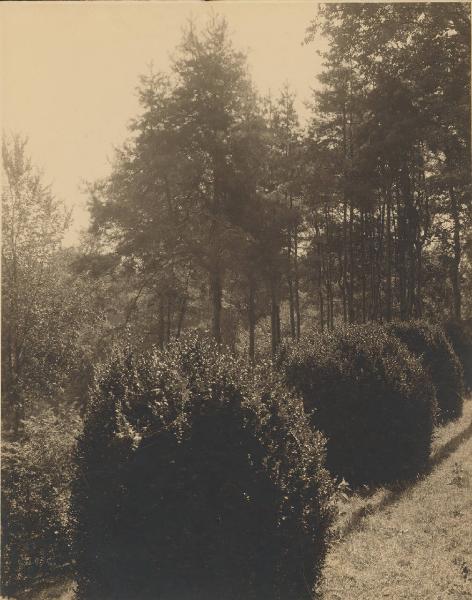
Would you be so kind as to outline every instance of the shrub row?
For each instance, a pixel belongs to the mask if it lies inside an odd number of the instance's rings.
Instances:
[[[68,423],[49,414],[28,423],[24,443],[3,445],[2,575],[4,592],[11,594],[38,575],[43,577],[74,557],[76,561],[79,599],[155,598],[170,599],[307,598],[317,584],[326,550],[328,528],[333,516],[331,479],[324,468],[325,442],[318,429],[327,436],[327,465],[332,473],[355,484],[388,482],[415,477],[427,464],[435,419],[445,422],[461,414],[462,392],[457,358],[439,328],[420,323],[379,326],[351,326],[283,348],[278,360],[281,375],[276,375],[267,363],[251,370],[242,360],[219,352],[211,342],[192,336],[164,351],[138,357],[127,351],[118,351],[99,371],[90,392],[89,407],[72,466],[70,460],[76,421]],[[466,373],[471,342],[455,324],[444,327]],[[74,473],[71,513],[75,531],[75,549],[70,549],[69,483]]]
[[[72,495],[72,513],[75,521],[78,598],[90,600],[148,599],[298,599],[310,596],[318,580],[326,549],[327,533],[332,517],[332,482],[324,466],[325,445],[323,437],[309,426],[301,400],[291,393],[267,364],[253,370],[240,360],[218,352],[214,344],[193,336],[173,346],[170,350],[137,357],[128,352],[118,352],[95,378],[83,432],[78,442],[76,457],[78,474]]]
[[[286,347],[279,358],[279,363],[288,386],[301,393],[306,410],[310,414],[313,425],[327,435],[327,464],[332,473],[354,484],[371,483],[384,483],[410,478],[422,471],[429,457],[433,429],[437,407],[433,385],[418,360],[394,337],[381,327],[373,326],[348,326],[329,334],[314,336],[295,345]]]
[[[468,392],[472,391],[472,329],[469,323],[457,321],[449,321],[445,323],[444,328],[449,341],[461,364],[463,372],[465,390]]]
[[[378,325],[348,326],[330,333],[314,335],[298,343],[285,346],[279,354],[278,365],[289,387],[301,394],[313,426],[323,432],[327,438],[327,464],[332,473],[355,484],[370,483],[387,483],[414,477],[425,468],[429,456],[434,425],[446,423],[461,417],[464,391],[460,360],[452,348],[461,356],[465,374],[469,374],[472,340],[458,324],[448,324],[445,328],[452,345],[441,327],[418,321],[405,323],[392,323],[385,327]]]
[[[399,322],[388,325],[388,331],[400,339],[415,356],[419,357],[425,370],[430,377],[434,385],[439,409],[438,417],[439,423],[446,423],[462,416],[463,395],[464,391],[462,370],[460,362],[453,350],[443,330],[440,326],[418,321],[411,322]]]

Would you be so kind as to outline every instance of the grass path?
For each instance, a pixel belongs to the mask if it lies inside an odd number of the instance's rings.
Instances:
[[[355,496],[341,503],[338,524],[338,538],[328,556],[324,573],[324,580],[320,590],[323,600],[377,600],[383,598],[417,600],[472,599],[472,400],[465,403],[464,416],[459,422],[439,430],[435,441],[430,474],[411,487],[380,491],[368,498]]]

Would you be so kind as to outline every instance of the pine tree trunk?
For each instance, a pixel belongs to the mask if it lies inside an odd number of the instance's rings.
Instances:
[[[379,220],[379,225],[377,233],[378,241],[378,245],[375,252],[376,270],[376,313],[375,320],[381,322],[383,319],[383,307],[382,282],[383,272],[382,267],[384,259],[385,235],[385,204],[382,197],[380,205]]]
[[[168,295],[167,300],[166,329],[166,341],[167,345],[171,340],[172,332],[172,304],[170,295]]]
[[[11,379],[10,388],[8,392],[10,406],[13,408],[13,434],[15,439],[19,439],[24,430],[23,422],[26,416],[24,401],[20,389],[17,375],[14,373]]]
[[[342,285],[341,292],[342,296],[343,316],[343,322],[346,323],[348,319],[347,302],[347,235],[347,203],[346,198],[344,198],[343,207],[343,246],[342,269]]]
[[[163,349],[165,345],[165,310],[164,295],[160,293],[159,300],[159,306],[158,329],[158,344],[159,348]]]
[[[276,283],[274,278],[271,278],[270,285],[271,307],[271,345],[272,355],[275,356],[279,343],[280,322],[279,315],[279,311],[278,307],[277,298]]]
[[[398,256],[398,275],[399,291],[400,313],[400,319],[405,321],[408,317],[407,310],[406,285],[406,239],[405,212],[401,204],[400,195],[397,199],[398,236],[397,248]]]
[[[392,192],[391,181],[386,189],[386,289],[385,293],[386,309],[386,319],[389,323],[392,319],[393,306],[392,297],[392,246],[391,223],[392,199]]]
[[[408,260],[409,264],[408,275],[408,317],[411,318],[415,312],[416,302],[417,271],[417,267],[415,243],[415,233],[416,228],[412,212],[412,208],[410,205],[410,214],[411,214],[408,225],[409,234],[408,253]]]
[[[343,104],[342,120],[343,136],[344,177],[343,204],[343,252],[342,275],[342,295],[343,317],[343,321],[347,323],[348,317],[348,312],[350,316],[352,312],[351,303],[351,299],[348,288],[348,283],[347,236],[347,201],[346,178],[346,167],[348,158],[347,143],[347,130],[346,105]]]
[[[410,175],[410,168],[405,160],[400,173],[400,180],[401,194],[403,198],[403,215],[402,224],[403,228],[402,261],[402,277],[403,307],[401,306],[402,319],[408,319],[412,317],[415,304],[416,274],[416,260],[414,244],[417,218],[413,204]]]
[[[324,321],[324,300],[323,295],[322,280],[321,265],[320,263],[319,270],[319,291],[318,295],[319,299],[319,311],[320,327],[321,331],[324,331],[325,322]]]
[[[320,275],[320,292],[321,324],[321,329],[324,330],[324,325],[329,330],[329,308],[328,310],[329,302],[327,288],[327,284],[326,249],[322,248],[321,254]],[[325,296],[323,287],[326,291],[326,304],[324,301]]]
[[[356,319],[354,303],[354,296],[355,292],[354,288],[355,272],[354,239],[353,241],[354,213],[354,202],[351,196],[350,200],[349,217],[349,279],[350,283],[349,298],[350,309],[349,320],[352,324]],[[348,84],[349,94],[348,98],[349,102],[349,138],[348,142],[349,146],[349,155],[351,170],[354,164],[355,149],[354,146],[354,131],[353,90],[352,67],[351,59],[350,58],[349,73],[349,80]]]
[[[417,240],[416,253],[417,272],[416,283],[417,286],[415,300],[416,298],[415,313],[416,318],[422,318],[423,314],[422,290],[423,284],[423,269],[422,248],[422,244],[420,240]]]
[[[317,252],[317,275],[318,299],[319,317],[320,327],[321,331],[324,331],[324,309],[323,286],[323,253],[320,235],[319,227],[316,219],[315,220],[315,231],[317,240],[316,244]]]
[[[376,285],[377,281],[376,272],[376,259],[375,254],[373,216],[371,212],[368,212],[366,218],[366,225],[370,270],[369,300],[369,307],[367,312],[369,321],[375,321],[377,312],[377,292]]]
[[[354,248],[353,237],[354,215],[354,209],[352,200],[351,199],[349,209],[349,273],[348,296],[348,314],[350,323],[354,323],[355,319],[354,296]]]
[[[217,343],[220,344],[222,340],[221,337],[221,323],[222,301],[222,287],[220,267],[216,261],[210,273],[210,291],[212,311],[212,334]]]
[[[249,357],[252,363],[255,359],[255,330],[256,326],[255,303],[255,283],[252,277],[249,281],[248,306],[248,319],[249,341]]]
[[[453,292],[453,310],[452,314],[455,319],[460,320],[461,318],[462,299],[461,295],[460,276],[461,251],[460,236],[461,229],[460,218],[460,214],[456,192],[452,183],[449,183],[449,190],[451,206],[451,215],[453,223],[453,256],[451,273],[451,277]]]
[[[287,277],[289,296],[289,307],[290,329],[292,338],[296,337],[295,309],[294,296],[294,290],[292,274],[292,232],[290,226],[288,230],[287,257]],[[290,210],[293,206],[293,201],[290,195]],[[285,196],[286,203],[288,199],[287,193]]]
[[[290,330],[292,339],[296,337],[296,330],[295,313],[294,290],[293,282],[292,277],[290,272],[288,272],[287,275],[288,290],[289,308]]]
[[[277,297],[276,310],[276,323],[277,343],[277,348],[280,344],[281,338],[281,329],[280,310],[280,306]]]
[[[421,144],[421,161],[418,173],[418,187],[421,194],[419,206],[420,210],[418,217],[417,229],[415,242],[417,275],[416,278],[416,295],[415,316],[422,319],[423,313],[423,248],[430,224],[429,209],[429,205],[426,186],[425,163],[425,153],[424,146]],[[424,234],[421,231],[421,225],[423,225]]]
[[[221,203],[223,196],[223,187],[221,184],[221,157],[217,155],[213,155],[213,195],[211,209],[212,213],[209,234],[209,242],[208,246],[210,266],[209,273],[209,287],[212,317],[211,315],[211,328],[213,337],[218,344],[222,342],[221,331],[222,298],[223,294],[222,281],[223,275],[221,261],[221,253],[222,239],[219,222],[221,207]]]
[[[326,245],[326,289],[327,311],[327,324],[328,330],[332,330],[334,327],[334,312],[333,303],[332,280],[331,238],[329,222],[330,220],[330,213],[327,203],[325,206]]]
[[[298,256],[298,228],[299,227],[295,226],[294,233],[294,302],[295,306],[296,326],[296,337],[298,341],[300,339],[301,329],[301,313],[300,309],[299,288]]]
[[[187,305],[187,295],[182,298],[179,314],[176,331],[176,336],[177,340],[180,337],[184,321]]]
[[[362,265],[361,275],[362,297],[362,322],[365,323],[366,321],[366,270],[367,266],[365,246],[365,240],[366,230],[365,222],[366,218],[365,215],[365,211],[361,211],[361,255]]]

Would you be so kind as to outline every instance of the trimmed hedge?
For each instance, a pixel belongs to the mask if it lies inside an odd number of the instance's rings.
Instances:
[[[463,399],[463,377],[460,362],[447,339],[443,330],[440,326],[421,321],[413,321],[409,322],[397,322],[389,325],[388,330],[399,338],[401,342],[405,344],[411,352],[421,359],[424,368],[430,376],[435,388],[439,411],[439,422],[444,423],[458,419],[462,415]]]
[[[252,371],[243,361],[219,353],[213,343],[191,336],[165,352],[155,352],[138,357],[126,352],[118,353],[101,371],[92,390],[83,434],[79,440],[76,460],[79,474],[73,495],[73,513],[75,521],[78,598],[90,600],[169,599],[298,599],[309,596],[318,581],[327,546],[327,531],[333,517],[332,481],[323,466],[325,450],[323,436],[310,428],[300,399],[290,394],[270,368],[264,365]]]
[[[414,477],[424,469],[429,457],[436,407],[434,390],[419,361],[393,336],[388,335],[382,327],[372,326],[348,326],[329,334],[320,335],[284,349],[279,359],[287,384],[302,394],[306,410],[311,414],[312,424],[327,435],[327,464],[332,473],[356,485],[366,483],[386,483]]]
[[[449,321],[444,324],[444,328],[448,339],[462,366],[464,381],[464,387],[469,393],[472,389],[472,334],[470,329],[465,322],[455,321]]]

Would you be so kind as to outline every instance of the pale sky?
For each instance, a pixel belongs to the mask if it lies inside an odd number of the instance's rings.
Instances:
[[[79,230],[87,225],[86,196],[80,189],[82,181],[92,181],[108,174],[114,146],[120,146],[127,137],[127,124],[139,111],[136,93],[139,75],[146,72],[151,60],[156,71],[169,69],[171,54],[180,40],[182,27],[190,16],[202,25],[213,12],[227,17],[235,47],[246,52],[253,79],[259,91],[276,93],[286,80],[296,92],[299,107],[303,112],[303,101],[308,100],[320,69],[320,59],[316,52],[318,45],[302,45],[306,29],[316,12],[316,3],[293,0],[285,2],[239,1],[232,2],[136,2],[2,2],[0,6],[0,116],[3,131],[21,133],[29,138],[29,152],[34,163],[43,169],[46,181],[51,183],[54,193],[73,209],[74,222],[65,242],[76,243]]]

